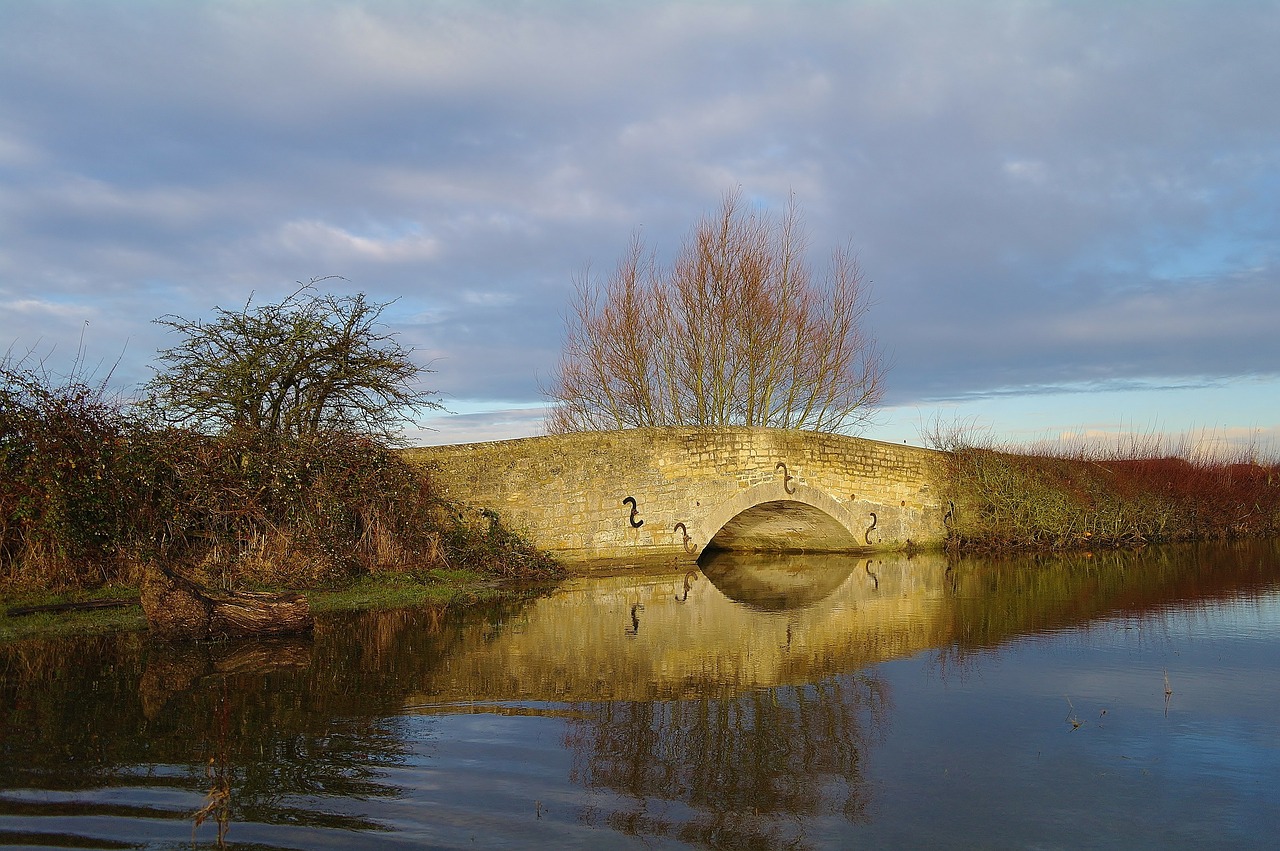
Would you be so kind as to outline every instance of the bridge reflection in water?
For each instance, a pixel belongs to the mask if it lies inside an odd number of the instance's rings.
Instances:
[[[816,681],[929,650],[943,660],[999,644],[1017,636],[1077,625],[1121,611],[1140,617],[1181,598],[1211,596],[1218,584],[1229,590],[1258,568],[1248,562],[1203,572],[1195,547],[1166,551],[1085,553],[951,561],[942,553],[869,557],[832,554],[764,555],[723,554],[705,557],[696,571],[626,568],[625,576],[596,574],[569,579],[547,596],[525,602],[496,624],[468,619],[451,638],[447,663],[424,673],[408,702],[430,712],[440,702],[496,701],[662,700],[739,694],[754,689]]]
[[[873,798],[864,772],[868,750],[889,725],[890,701],[887,687],[869,668],[878,662],[927,649],[941,639],[947,566],[943,557],[876,559],[841,556],[724,556],[703,559],[701,570],[577,578],[535,601],[482,638],[458,636],[461,653],[427,673],[423,690],[407,697],[408,711],[430,715],[469,712],[565,716],[564,745],[571,757],[570,782],[590,792],[616,795],[611,806],[583,808],[578,819],[583,827],[710,846],[781,847],[798,841],[797,821],[839,812],[849,823],[865,823]]]
[[[464,641],[468,652],[432,676],[417,699],[424,705],[473,699],[522,701],[659,700],[730,695],[758,688],[809,682],[908,655],[949,642],[946,596],[947,564],[944,556],[861,558],[834,555],[722,556],[707,559],[702,569],[678,573],[585,577],[569,580],[548,597],[533,601],[485,641]]]
[[[877,558],[829,556],[727,556],[703,560],[699,572],[579,578],[529,605],[481,639],[457,636],[466,652],[426,675],[424,689],[408,697],[409,711],[435,715],[458,712],[564,715],[571,782],[608,802],[580,810],[579,824],[651,839],[665,838],[714,847],[803,847],[809,830],[834,814],[846,825],[868,825],[877,807],[871,756],[892,731],[896,707],[880,663],[925,653],[937,654],[940,676],[973,658],[970,653],[1025,635],[1072,627],[1109,615],[1159,618],[1168,605],[1236,596],[1246,587],[1275,581],[1271,562],[1241,558],[1205,572],[1191,549],[1176,555],[1115,553],[951,563],[941,554]]]

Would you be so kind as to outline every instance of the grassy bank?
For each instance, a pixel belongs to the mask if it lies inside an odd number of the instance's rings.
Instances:
[[[1140,545],[1161,542],[1229,539],[1280,535],[1280,464],[1247,451],[1228,458],[1201,456],[1185,447],[1169,447],[1157,439],[1129,440],[1115,448],[1097,445],[1067,449],[1044,447],[1020,450],[977,439],[969,432],[933,439],[934,444],[950,452],[947,487],[955,508],[949,519],[951,547],[974,550],[1061,549]]]
[[[0,595],[0,643],[31,638],[144,629],[147,623],[138,600],[139,588],[135,586],[112,585],[97,588],[56,591],[28,591]],[[476,571],[439,569],[413,574],[405,572],[388,572],[360,577],[336,586],[310,588],[307,592],[312,611],[318,615],[332,612],[421,606],[448,607],[493,601],[509,593],[503,583]],[[87,609],[60,609],[61,604],[129,600],[127,605]],[[33,608],[45,611],[25,612]]]

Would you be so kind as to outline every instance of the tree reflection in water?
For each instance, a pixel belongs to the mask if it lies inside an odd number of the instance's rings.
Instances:
[[[564,839],[660,846],[779,847],[892,837],[915,813],[913,801],[872,791],[892,782],[937,804],[905,760],[880,758],[922,738],[932,748],[972,754],[987,735],[1000,746],[1005,727],[955,738],[930,698],[957,667],[979,670],[1021,637],[1141,629],[1155,636],[1173,615],[1211,613],[1220,601],[1275,599],[1280,540],[1222,546],[995,559],[893,558],[761,562],[752,573],[716,561],[700,578],[685,572],[583,579],[543,596],[470,611],[407,610],[324,617],[310,640],[162,645],[134,633],[0,644],[0,842],[39,829],[45,845],[124,844],[144,828],[160,847],[175,847],[191,834],[191,815],[208,800],[245,847],[303,847],[408,843],[454,847],[472,842],[516,845]],[[1248,697],[1274,673],[1273,643],[1260,643],[1255,669],[1223,679],[1215,659],[1207,683],[1243,683]],[[930,684],[888,692],[897,660],[929,667]],[[1060,735],[1056,681],[1022,696],[1019,706],[1052,705],[1053,735]],[[1024,783],[1014,778],[1005,790],[981,789],[1009,812],[1024,805]],[[1134,742],[1177,748],[1165,728],[1133,728]],[[1196,671],[1183,665],[1165,688],[1190,697]],[[1075,794],[1086,796],[1104,780],[1088,770],[1076,777]],[[1226,767],[1244,752],[1230,735],[1221,741]],[[918,837],[952,836],[939,814]],[[1152,767],[1161,783],[1186,783],[1186,778]],[[1034,754],[1052,740],[1027,737],[1022,744]],[[215,780],[226,800],[206,798]],[[1109,786],[1106,798],[1122,797],[1127,787]],[[987,835],[958,831],[960,844]],[[1057,767],[1070,773],[1074,752]],[[1089,748],[1077,733],[1070,747]]]
[[[874,677],[861,674],[834,677],[812,684],[759,689],[738,697],[660,702],[606,702],[575,705],[565,741],[573,756],[572,781],[590,789],[609,788],[635,804],[602,817],[607,826],[630,835],[666,836],[688,842],[718,846],[771,848],[803,841],[802,826],[807,818],[837,812],[852,822],[866,822],[870,797],[862,767],[867,746],[885,730],[891,702],[885,684]]]
[[[386,769],[401,764],[413,743],[398,712],[404,689],[388,688],[405,674],[406,662],[421,670],[439,659],[441,643],[428,611],[355,615],[309,639],[250,642],[162,644],[150,642],[141,632],[0,645],[0,790],[46,790],[72,794],[108,788],[133,788],[147,801],[172,801],[175,789],[196,805],[176,812],[167,804],[77,804],[74,810],[121,818],[186,819],[212,803],[205,817],[224,833],[228,822],[385,832],[385,825],[348,809],[348,802],[397,797],[401,790],[386,782]],[[29,815],[55,815],[73,805],[58,799],[20,804]],[[0,816],[18,806],[4,801]]]

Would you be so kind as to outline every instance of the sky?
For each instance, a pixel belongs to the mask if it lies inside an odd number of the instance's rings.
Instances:
[[[176,342],[154,319],[167,314],[193,318],[285,297],[311,277],[342,276],[330,288],[391,302],[383,318],[424,365],[448,412],[425,418],[407,433],[414,443],[449,443],[538,435],[577,278],[611,271],[636,235],[668,259],[694,224],[733,190],[764,214],[779,213],[793,196],[804,216],[816,268],[844,245],[854,249],[874,294],[866,324],[890,363],[883,408],[863,436],[913,444],[958,427],[1014,442],[1169,440],[1280,454],[1280,2],[1220,1],[1076,2],[573,2],[0,0],[0,354],[36,357],[56,376],[76,361],[127,396],[151,377],[157,351]]]

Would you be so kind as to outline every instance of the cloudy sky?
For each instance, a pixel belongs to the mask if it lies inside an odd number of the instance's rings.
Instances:
[[[149,320],[166,313],[190,317],[288,295],[297,280],[340,274],[342,289],[398,300],[386,318],[427,363],[452,415],[427,421],[426,443],[537,435],[575,275],[611,269],[637,232],[668,257],[694,222],[733,188],[764,211],[778,211],[793,193],[803,211],[819,266],[832,248],[852,243],[875,290],[871,329],[892,359],[885,411],[866,436],[917,443],[929,422],[969,422],[1019,440],[1053,440],[1064,434],[1180,433],[1280,446],[1280,3],[1270,2],[550,2],[147,2],[0,0],[0,352],[37,352],[56,372],[80,352],[126,393],[147,379],[157,349],[174,341]]]

